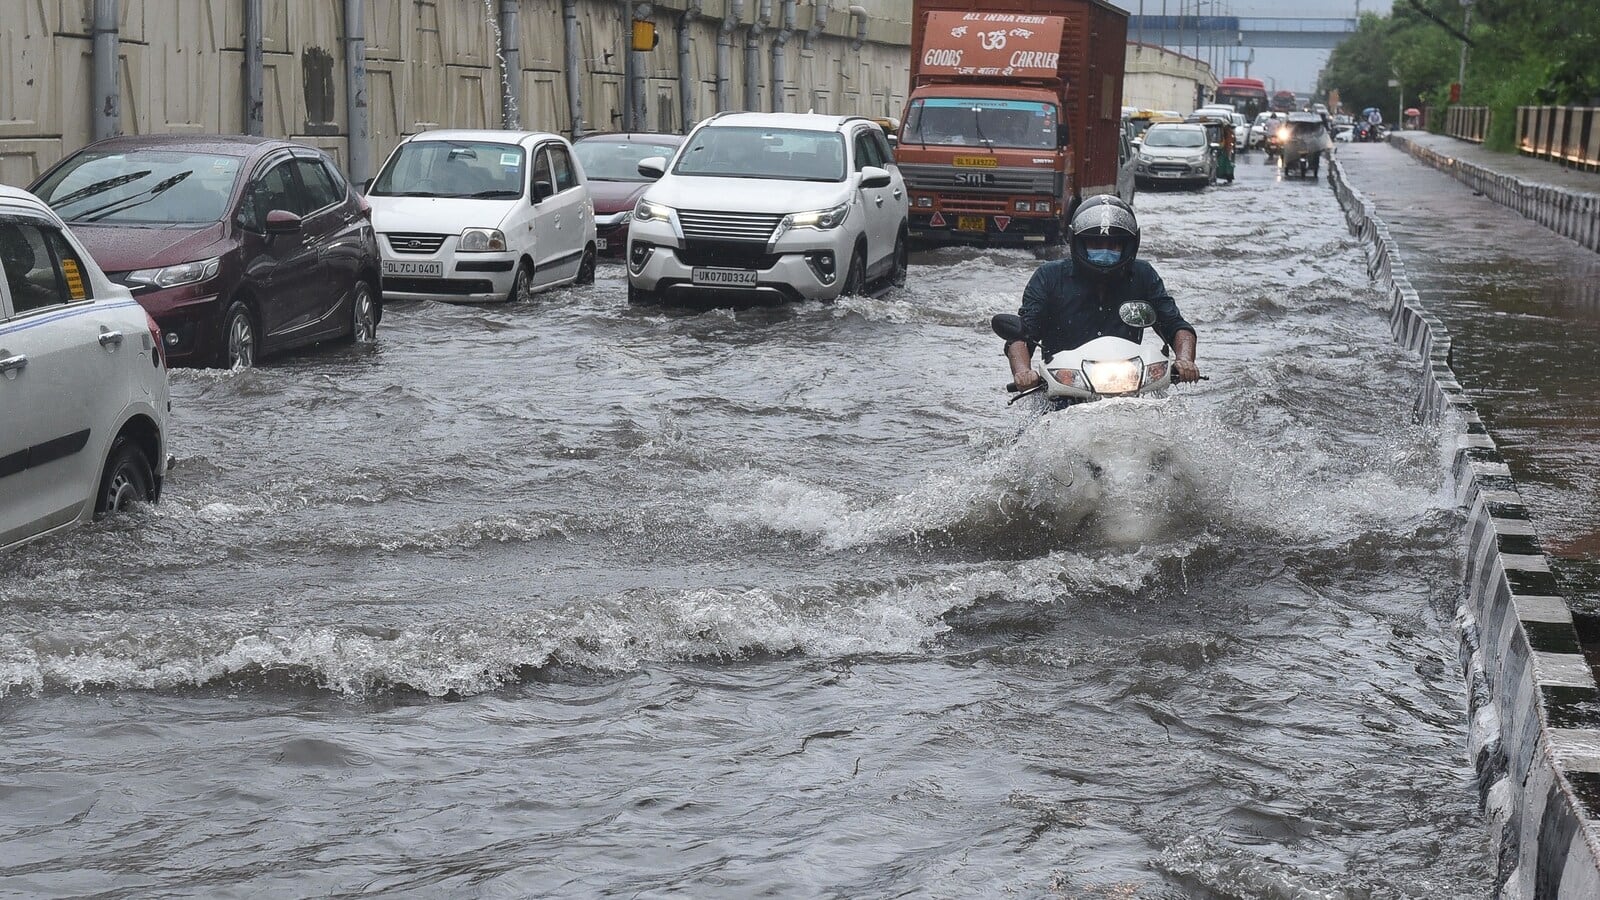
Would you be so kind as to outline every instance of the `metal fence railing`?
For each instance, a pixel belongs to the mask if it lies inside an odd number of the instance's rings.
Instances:
[[[1446,111],[1445,132],[1452,137],[1476,143],[1483,143],[1488,133],[1491,119],[1491,109],[1486,107],[1453,106]]]
[[[1600,171],[1600,107],[1517,107],[1517,146],[1520,153],[1588,170]]]

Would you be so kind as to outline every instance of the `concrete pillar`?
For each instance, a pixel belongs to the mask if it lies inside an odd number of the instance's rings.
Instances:
[[[365,60],[364,0],[344,0],[345,46],[345,81],[349,128],[348,143],[348,169],[352,181],[359,185],[374,177],[371,155],[369,114]]]
[[[244,132],[249,135],[262,136],[264,130],[263,0],[244,0],[245,39],[244,52],[244,87],[245,91]]]

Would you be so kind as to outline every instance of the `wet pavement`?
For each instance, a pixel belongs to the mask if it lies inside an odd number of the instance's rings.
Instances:
[[[1600,173],[1567,167],[1551,161],[1521,155],[1488,150],[1479,145],[1446,136],[1417,131],[1402,132],[1406,139],[1437,152],[1534,183],[1550,185],[1581,192],[1600,194]]]
[[[1521,487],[1565,594],[1581,617],[1580,630],[1592,647],[1600,638],[1600,464],[1600,359],[1594,350],[1600,339],[1600,255],[1564,238],[1391,147],[1362,145],[1340,149],[1352,185],[1372,199],[1399,243],[1409,277],[1427,307],[1445,321],[1454,338],[1456,372],[1492,432]]]
[[[1141,196],[1145,248],[1200,331],[1201,364],[1214,379],[1159,400],[1102,402],[1051,416],[1004,404],[1005,369],[987,317],[1014,308],[1037,260],[1025,252],[939,251],[916,256],[909,286],[886,297],[733,312],[628,309],[619,269],[603,268],[598,285],[495,309],[416,304],[389,309],[377,349],[313,351],[241,373],[175,372],[174,470],[161,505],[0,556],[0,895],[657,896],[1485,897],[1491,872],[1465,740],[1454,633],[1461,534],[1444,476],[1444,433],[1412,422],[1421,366],[1389,340],[1384,298],[1368,287],[1361,253],[1324,182],[1278,182],[1255,156],[1229,188]]]

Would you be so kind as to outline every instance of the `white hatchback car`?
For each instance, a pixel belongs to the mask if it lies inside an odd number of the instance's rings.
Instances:
[[[827,300],[862,291],[871,282],[903,283],[907,265],[909,200],[883,129],[867,118],[781,113],[721,113],[699,124],[670,162],[661,156],[640,162],[640,172],[658,178],[637,204],[630,229],[627,257],[630,303],[645,303],[695,294],[761,300]]]
[[[526,299],[538,291],[564,285],[593,283],[596,260],[596,223],[582,170],[565,138],[549,133],[445,130],[424,132],[406,139],[394,150],[366,193],[382,254],[383,294],[388,300],[427,299],[474,302]]]
[[[167,372],[158,329],[127,289],[109,281],[57,215],[31,194],[0,185],[0,443],[0,549],[132,503],[158,499],[166,467],[166,436],[169,407]]]

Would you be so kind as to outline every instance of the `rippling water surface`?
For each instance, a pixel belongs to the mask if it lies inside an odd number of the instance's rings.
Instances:
[[[986,319],[1014,307],[1037,260],[1026,252],[937,251],[916,256],[909,287],[880,298],[755,310],[698,312],[627,309],[620,270],[603,268],[599,285],[498,309],[406,304],[389,309],[378,349],[311,352],[243,373],[175,373],[174,470],[161,505],[0,557],[0,716],[7,766],[0,778],[0,892],[44,894],[634,896],[1478,897],[1489,891],[1449,622],[1455,604],[1458,527],[1442,482],[1440,433],[1412,424],[1419,365],[1390,344],[1380,302],[1325,186],[1276,182],[1255,158],[1232,188],[1140,196],[1146,249],[1201,332],[1201,360],[1213,380],[1155,401],[1105,402],[1049,417],[1004,404],[1005,367]]]

